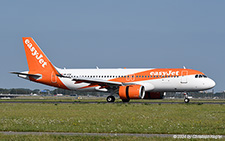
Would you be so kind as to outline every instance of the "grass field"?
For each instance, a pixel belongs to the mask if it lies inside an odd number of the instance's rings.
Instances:
[[[112,141],[150,141],[148,140],[155,141],[162,141],[179,140],[185,140],[190,141],[190,139],[174,139],[169,137],[162,137],[164,138],[156,137],[136,137],[118,136],[68,136],[50,135],[1,135],[0,133],[0,139],[6,141],[43,141],[53,141],[57,140],[64,141],[73,141],[75,140],[84,141],[88,140],[93,141],[103,141],[107,140]],[[213,139],[191,139],[193,141],[202,141],[211,140]],[[222,139],[216,139],[219,140],[224,140]]]
[[[57,132],[78,132],[101,133],[155,133],[178,134],[196,134],[225,135],[225,105],[213,105],[181,104],[124,104],[120,103],[114,104],[27,104],[20,104],[12,103],[14,104],[0,103],[0,131],[35,131],[42,132],[40,131]]]

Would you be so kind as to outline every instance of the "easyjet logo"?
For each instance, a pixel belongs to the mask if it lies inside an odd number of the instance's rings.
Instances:
[[[172,76],[176,75],[179,76],[179,71],[174,71],[170,70],[168,71],[156,71],[150,72],[150,75],[154,75],[167,76],[165,75],[170,76],[172,75]]]
[[[33,45],[32,45],[28,39],[27,40],[26,38],[25,43],[30,50],[33,57],[34,56],[36,58],[43,68],[45,68],[46,65],[47,67],[47,62],[43,59],[43,55],[37,52],[37,51]]]

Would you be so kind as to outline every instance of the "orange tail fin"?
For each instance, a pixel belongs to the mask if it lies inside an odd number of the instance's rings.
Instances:
[[[21,38],[23,39],[24,46],[27,59],[29,70],[33,72],[38,71],[42,71],[49,70],[51,67],[51,62],[49,60],[33,39],[30,37],[25,37]]]
[[[58,71],[55,68],[47,57],[34,40],[30,37],[22,37],[23,41],[26,55],[29,69],[29,74],[40,74],[43,76],[39,79],[35,79],[31,77],[30,78],[31,81],[33,81],[45,84],[52,86],[63,88],[67,88],[65,86],[60,80],[57,76],[58,75],[60,75]]]

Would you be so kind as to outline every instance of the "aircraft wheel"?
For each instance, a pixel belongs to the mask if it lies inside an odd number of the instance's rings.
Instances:
[[[185,98],[184,101],[185,103],[189,103],[190,99],[189,98]]]
[[[115,97],[113,96],[109,96],[106,98],[107,102],[114,102],[115,101]]]
[[[131,100],[129,99],[122,99],[123,102],[129,102]]]

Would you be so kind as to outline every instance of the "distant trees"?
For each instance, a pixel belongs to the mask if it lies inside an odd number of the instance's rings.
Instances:
[[[0,88],[0,94],[9,94],[11,92],[9,91],[11,90],[7,89]]]
[[[4,89],[0,88],[0,93],[5,94],[28,94],[32,93],[32,90],[28,89],[20,88]]]

